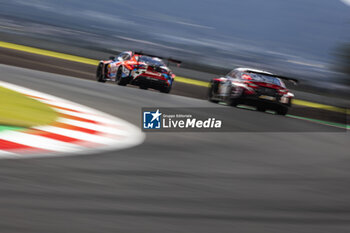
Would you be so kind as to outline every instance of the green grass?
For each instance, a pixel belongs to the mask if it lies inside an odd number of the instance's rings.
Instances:
[[[30,98],[20,93],[1,87],[0,88],[0,125],[10,126],[25,127],[29,127],[41,125],[47,125],[54,122],[58,115],[55,111],[48,106],[36,100]]]
[[[13,126],[4,126],[0,125],[0,133],[3,131],[9,131],[7,130],[13,131],[17,131],[27,129],[23,127]]]

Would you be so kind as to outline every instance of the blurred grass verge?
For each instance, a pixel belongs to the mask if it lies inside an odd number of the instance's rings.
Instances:
[[[56,112],[48,106],[36,100],[30,98],[20,93],[1,87],[0,88],[0,125],[7,126],[27,127],[31,127],[41,125],[47,125],[53,123],[58,116]]]

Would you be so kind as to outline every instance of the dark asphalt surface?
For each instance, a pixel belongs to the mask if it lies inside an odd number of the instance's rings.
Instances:
[[[324,132],[310,133],[293,133],[289,132],[271,133],[148,133],[143,145],[125,150],[84,156],[18,160],[0,160],[0,232],[99,232],[158,233],[171,232],[177,233],[244,232],[265,233],[278,232],[315,232],[320,233],[339,232],[348,233],[350,229],[350,178],[349,133],[331,133],[329,127],[279,116],[232,108],[232,115],[226,116],[241,129],[252,130],[273,125],[286,131],[297,128],[312,129]],[[47,73],[0,65],[0,80],[13,83],[75,101],[125,119],[136,125],[140,125],[141,107],[218,107],[206,101],[113,85],[104,84]]]

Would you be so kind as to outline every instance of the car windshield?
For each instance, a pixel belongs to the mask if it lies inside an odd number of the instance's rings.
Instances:
[[[162,60],[158,59],[160,58],[155,58],[147,56],[142,56],[139,58],[139,62],[143,62],[149,65],[161,66],[165,66],[165,65]]]
[[[253,81],[262,82],[273,84],[284,87],[284,85],[279,78],[273,76],[261,74],[250,72],[246,72],[241,75],[242,79],[253,80]]]

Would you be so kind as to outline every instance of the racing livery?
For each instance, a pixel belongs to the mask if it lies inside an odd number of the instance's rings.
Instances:
[[[108,60],[101,60],[97,68],[96,76],[97,82],[115,81],[119,85],[124,86],[128,84],[139,86],[142,89],[153,88],[165,93],[169,93],[173,84],[175,75],[171,71],[160,58],[152,55],[148,55],[141,52],[126,51],[121,53],[116,57],[112,57]],[[169,58],[168,62],[182,63],[180,61],[174,60]]]
[[[208,97],[209,101],[217,103],[220,102],[225,102],[229,105],[234,106],[241,104],[251,105],[256,107],[258,111],[266,111],[267,109],[275,111],[278,115],[286,115],[291,104],[292,99],[294,98],[294,94],[289,91],[282,80],[287,80],[296,83],[298,80],[275,75],[265,71],[247,68],[237,68],[228,73],[225,77],[217,78],[211,80],[208,93]]]

